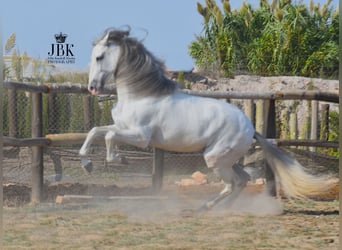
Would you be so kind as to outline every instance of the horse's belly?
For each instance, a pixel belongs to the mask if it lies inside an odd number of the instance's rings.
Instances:
[[[178,152],[193,152],[200,151],[207,146],[207,140],[204,139],[206,138],[195,138],[188,136],[184,135],[178,136],[180,135],[176,136],[170,137],[164,136],[157,136],[151,140],[150,146],[159,148],[164,150]]]
[[[172,144],[167,144],[151,143],[151,146],[154,147],[162,149],[167,151],[180,152],[195,152],[203,150],[203,149],[205,146],[206,145],[195,144],[191,144],[187,145],[186,143],[180,143],[177,145]]]

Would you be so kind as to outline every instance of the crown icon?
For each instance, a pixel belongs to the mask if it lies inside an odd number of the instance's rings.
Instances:
[[[64,43],[67,37],[67,34],[62,34],[62,32],[59,33],[61,34],[55,34],[55,38],[57,43]]]

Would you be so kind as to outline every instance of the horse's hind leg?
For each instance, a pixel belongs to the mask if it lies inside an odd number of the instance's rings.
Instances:
[[[213,199],[207,202],[198,209],[196,210],[199,212],[203,212],[211,210],[212,208],[222,200],[228,196],[233,192],[232,185],[230,184],[226,184],[224,189],[220,192],[220,194]]]
[[[241,192],[246,185],[250,178],[249,174],[243,170],[239,164],[235,164],[232,168],[220,168],[216,169],[216,173],[220,176],[225,183],[225,187],[218,196],[211,200],[206,203],[197,210],[200,212],[207,211],[213,208],[214,206],[227,197],[228,201],[228,205],[232,204]]]
[[[250,179],[250,175],[245,171],[243,169],[241,165],[237,164],[233,166],[234,173],[235,175],[234,188],[233,192],[229,195],[225,201],[226,203],[226,207],[229,206],[231,206],[236,199],[244,188],[246,187],[247,183]]]

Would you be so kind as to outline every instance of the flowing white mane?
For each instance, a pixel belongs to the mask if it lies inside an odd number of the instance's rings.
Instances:
[[[177,88],[177,84],[166,77],[165,70],[165,66],[163,62],[159,60],[149,51],[145,47],[140,41],[135,38],[129,36],[129,30],[109,29],[108,28],[100,39],[96,40],[94,44],[95,45],[105,37],[108,35],[106,45],[109,46],[113,45],[120,46],[120,56],[115,70],[114,71],[114,78],[118,87],[125,85],[128,90],[135,95],[140,96],[165,95],[173,93]]]

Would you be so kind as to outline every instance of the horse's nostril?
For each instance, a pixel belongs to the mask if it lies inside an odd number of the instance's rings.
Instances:
[[[94,88],[95,87],[91,86],[90,85],[89,90],[94,90]]]

